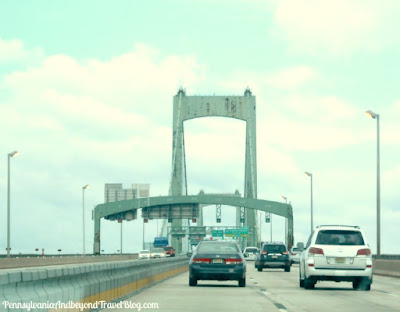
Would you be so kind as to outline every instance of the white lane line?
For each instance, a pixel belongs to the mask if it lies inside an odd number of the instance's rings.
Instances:
[[[398,297],[398,295],[389,293],[386,295],[394,297]]]

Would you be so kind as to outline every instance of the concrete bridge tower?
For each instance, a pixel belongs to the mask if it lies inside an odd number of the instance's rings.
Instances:
[[[217,116],[238,119],[246,122],[246,139],[245,162],[244,193],[244,197],[257,199],[257,172],[256,137],[256,101],[250,90],[246,89],[243,96],[187,96],[184,90],[180,89],[173,99],[173,135],[172,158],[172,167],[170,185],[170,195],[174,196],[187,195],[187,185],[185,153],[184,132],[183,121],[196,118]],[[247,241],[247,246],[257,246],[256,210],[251,209],[246,209],[244,225],[249,226],[249,233]],[[181,244],[178,238],[172,238],[172,244],[177,248],[177,252],[181,252]],[[171,222],[173,227],[180,227],[183,221],[175,219]]]

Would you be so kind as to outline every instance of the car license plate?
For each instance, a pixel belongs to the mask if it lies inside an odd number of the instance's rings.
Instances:
[[[338,263],[345,263],[345,258],[339,257],[337,258],[335,258],[335,262]]]
[[[213,258],[212,263],[221,264],[223,263],[223,260],[221,259],[214,259]]]
[[[273,259],[277,259],[279,257],[277,256],[272,256]]]

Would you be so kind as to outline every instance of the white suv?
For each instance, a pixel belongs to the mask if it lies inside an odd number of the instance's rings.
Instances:
[[[356,289],[370,290],[372,282],[372,259],[371,250],[365,240],[365,236],[358,226],[328,225],[323,225],[316,228],[311,235],[300,258],[299,271],[299,286],[308,289],[313,289],[317,281],[349,281],[353,283],[353,288]]]

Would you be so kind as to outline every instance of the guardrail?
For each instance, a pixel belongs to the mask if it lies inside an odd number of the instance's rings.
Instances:
[[[21,268],[0,271],[0,311],[28,311],[17,306],[11,306],[7,303],[17,304],[30,303],[47,303],[54,304],[58,303],[91,304],[102,301],[108,302],[122,298],[142,288],[188,270],[188,257],[177,257],[175,258],[143,260],[137,261],[133,260],[73,265],[62,265],[55,267]],[[55,309],[54,305],[41,311]],[[33,306],[31,310],[36,310]]]

